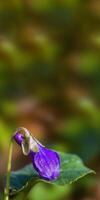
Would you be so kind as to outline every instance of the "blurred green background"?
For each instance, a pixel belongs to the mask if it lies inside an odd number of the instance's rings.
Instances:
[[[27,128],[42,142],[48,146],[60,151],[70,152],[79,155],[88,166],[96,170],[97,175],[92,177],[91,176],[70,186],[60,187],[56,187],[41,183],[37,184],[28,196],[28,200],[95,200],[100,200],[100,112],[99,108],[100,92],[100,0],[6,0],[8,1],[0,0],[0,174],[5,174],[6,170],[6,165],[8,153],[8,146],[11,135],[13,134],[17,127],[23,126]],[[30,162],[27,158],[23,156],[15,144],[13,154],[12,169],[16,170]],[[20,196],[18,199],[22,199]],[[2,188],[2,183],[0,187]]]

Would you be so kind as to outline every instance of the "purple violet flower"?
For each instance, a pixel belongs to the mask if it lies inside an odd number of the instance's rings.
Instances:
[[[27,129],[23,128],[19,128],[16,132],[13,137],[14,139],[17,143],[19,145],[23,148],[22,149],[23,154],[29,156],[32,162],[33,166],[39,174],[41,178],[45,179],[46,180],[56,180],[60,174],[60,158],[57,152],[54,151],[46,148],[35,138],[31,136]]]

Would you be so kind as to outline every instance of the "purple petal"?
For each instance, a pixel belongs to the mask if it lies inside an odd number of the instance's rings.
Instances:
[[[34,167],[38,172],[41,177],[47,180],[53,180],[57,179],[60,174],[60,159],[58,154],[52,150],[50,150],[44,147],[39,146],[40,151],[36,153],[35,154],[32,150],[29,155],[32,161]]]
[[[21,145],[22,141],[23,141],[24,137],[21,133],[17,132],[13,137],[17,144]]]
[[[60,158],[57,152],[54,151],[46,148],[39,143],[35,140],[35,141],[37,144],[39,150],[38,152],[34,152],[33,147],[32,149],[30,145],[30,151],[28,155],[31,158],[33,166],[39,174],[41,178],[42,178],[46,180],[56,180],[60,174]],[[21,146],[22,146],[22,142],[24,138],[25,141],[25,139],[22,133],[18,132],[16,132],[16,133],[13,137],[16,142]],[[34,143],[34,138],[33,141]]]

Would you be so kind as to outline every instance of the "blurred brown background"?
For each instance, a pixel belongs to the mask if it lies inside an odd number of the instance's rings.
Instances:
[[[78,154],[88,166],[96,170],[97,175],[89,177],[70,186],[66,186],[62,188],[57,188],[40,183],[36,185],[29,195],[28,200],[96,200],[100,200],[100,112],[99,108],[100,90],[100,0],[11,0],[6,1],[0,0],[0,174],[4,174],[6,170],[6,163],[8,155],[8,146],[11,135],[13,134],[17,127],[23,126],[29,129],[38,139],[49,147],[62,151]],[[30,161],[22,155],[20,150],[15,144],[13,154],[12,169],[18,169]]]

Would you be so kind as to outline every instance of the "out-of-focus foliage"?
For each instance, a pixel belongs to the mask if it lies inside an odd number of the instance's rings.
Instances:
[[[9,140],[16,127],[24,126],[30,130],[38,138],[54,148],[61,151],[76,153],[82,157],[91,168],[92,165],[99,175],[100,171],[100,162],[99,158],[100,152],[100,112],[99,108],[100,92],[100,0],[40,0],[7,0],[9,1],[0,0],[0,153],[0,163],[3,162],[0,166],[0,172],[5,172],[6,165],[7,151]],[[24,165],[27,161],[23,157],[16,159],[19,153],[15,146],[14,154],[13,169],[18,168]]]

